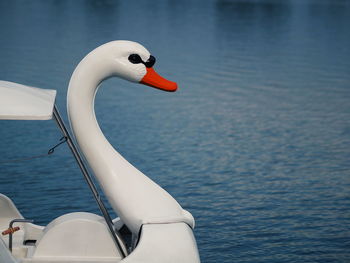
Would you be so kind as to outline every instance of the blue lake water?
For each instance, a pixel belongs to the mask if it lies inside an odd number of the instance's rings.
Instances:
[[[110,141],[128,160],[172,194],[196,219],[195,231],[202,262],[350,262],[350,2],[345,0],[233,1],[226,0],[190,1],[20,1],[0,0],[0,79],[58,91],[57,104],[66,122],[65,101],[67,87],[71,74],[78,62],[92,49],[110,40],[125,39],[137,41],[145,45],[157,59],[156,68],[159,73],[179,84],[179,91],[171,94],[111,78],[103,84],[96,98],[96,112],[101,127]],[[98,213],[97,207],[67,147],[62,145],[49,157],[18,163],[0,164],[0,192],[12,198],[24,216],[33,219],[39,224],[46,224],[56,217],[72,211],[87,211]],[[53,121],[0,121],[0,161],[44,153],[62,137]]]

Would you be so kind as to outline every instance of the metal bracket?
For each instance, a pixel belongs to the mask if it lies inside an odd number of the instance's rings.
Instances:
[[[16,223],[30,223],[34,222],[33,220],[21,219],[15,219],[11,221],[10,221],[8,229],[2,232],[2,235],[9,235],[9,249],[12,253],[12,239],[13,233],[21,229],[19,228],[21,227],[13,227],[13,224]]]

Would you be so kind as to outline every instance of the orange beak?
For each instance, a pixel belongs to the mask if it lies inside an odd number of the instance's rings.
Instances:
[[[145,76],[141,79],[140,83],[159,89],[170,92],[173,92],[177,90],[177,83],[170,81],[166,79],[161,76],[152,68],[146,68],[147,71]]]

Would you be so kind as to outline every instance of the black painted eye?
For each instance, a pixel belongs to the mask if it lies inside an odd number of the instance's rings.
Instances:
[[[128,58],[128,59],[131,63],[136,64],[142,63],[143,64],[148,68],[152,67],[155,64],[156,60],[154,56],[150,55],[149,59],[148,59],[145,63],[142,59],[138,54],[131,54]]]
[[[131,54],[128,58],[129,61],[134,64],[143,63],[142,59],[141,58],[138,54]]]
[[[155,64],[156,60],[154,56],[151,55],[149,59],[144,63],[146,67],[150,68],[151,67]]]

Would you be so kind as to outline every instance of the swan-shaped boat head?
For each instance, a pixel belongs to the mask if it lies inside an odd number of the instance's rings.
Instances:
[[[113,76],[134,82],[138,82],[167,91],[173,91],[177,90],[177,84],[161,77],[153,70],[155,59],[146,48],[137,43],[129,41],[114,41],[103,45],[90,52],[78,65],[72,75],[69,86],[67,99],[68,111],[71,127],[79,146],[95,175],[114,210],[133,233],[138,233],[142,224],[157,223],[184,222],[193,227],[194,223],[193,217],[179,205],[173,197],[124,159],[110,144],[99,127],[94,112],[94,100],[96,92],[102,81]]]
[[[122,157],[104,136],[97,122],[94,109],[94,99],[99,86],[105,80],[111,77],[116,77],[171,92],[177,90],[177,84],[162,77],[154,71],[155,59],[146,48],[137,43],[129,41],[112,41],[97,48],[88,54],[78,65],[74,71],[70,80],[67,97],[67,110],[72,131],[80,150],[94,174],[110,204],[113,209],[131,232],[139,241],[134,251],[121,261],[126,263],[141,262],[159,263],[164,262],[180,262],[189,263],[200,262],[198,251],[192,230],[194,226],[194,220],[191,214],[182,208],[178,202],[166,191]],[[69,244],[60,230],[75,229],[90,224],[95,229],[95,233],[109,240],[110,238],[99,230],[101,225],[95,215],[76,213],[61,216],[42,230],[36,244],[36,248],[32,255],[33,260],[58,256],[63,259],[70,259],[70,256],[76,257],[77,252],[72,250],[70,244],[80,236],[75,234]],[[85,248],[86,239],[82,235],[77,243],[83,252],[80,256],[86,257]],[[107,249],[104,243],[97,246],[93,250],[101,249],[99,253]],[[85,231],[80,233],[92,237],[95,243],[93,232]],[[4,83],[6,89],[14,88],[14,84]],[[5,245],[0,244],[0,251],[7,251]],[[8,200],[4,196],[3,203],[8,204]],[[50,98],[54,98],[54,94],[50,94]],[[16,260],[8,260],[12,263]]]

